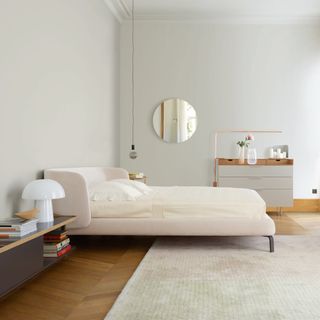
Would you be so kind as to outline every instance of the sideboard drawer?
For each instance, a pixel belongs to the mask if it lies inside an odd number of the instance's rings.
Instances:
[[[222,165],[224,166],[219,166],[218,170],[219,170],[218,174],[220,178],[223,177],[253,177],[257,176],[262,177],[293,177],[293,166],[265,166],[255,165],[249,166],[245,165],[241,166],[229,165]]]
[[[221,187],[242,188],[251,189],[257,191],[266,203],[267,207],[289,207],[293,206],[293,159],[289,159],[279,160],[281,164],[276,163],[266,159],[258,159],[256,165],[240,164],[238,160],[216,159],[216,177],[214,185]]]
[[[247,188],[256,190],[267,189],[292,189],[293,185],[292,178],[288,177],[265,177],[253,176],[251,177],[220,177],[218,182],[218,186],[221,187]]]
[[[268,207],[292,207],[293,205],[293,193],[292,189],[275,189],[271,190],[257,190],[257,191],[264,200],[266,203]]]

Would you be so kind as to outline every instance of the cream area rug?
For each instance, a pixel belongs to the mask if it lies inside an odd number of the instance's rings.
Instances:
[[[261,237],[219,237],[159,238],[151,248],[122,292],[114,305],[105,319],[110,320],[212,320],[278,320],[282,319],[299,320],[320,319],[320,237],[314,236],[276,236],[275,241],[275,253],[268,253],[268,239]]]

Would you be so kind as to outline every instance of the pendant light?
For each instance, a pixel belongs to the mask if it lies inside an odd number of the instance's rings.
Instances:
[[[136,151],[135,150],[135,144],[134,140],[135,128],[135,87],[134,66],[134,56],[135,52],[134,39],[135,24],[134,17],[134,8],[135,10],[134,0],[132,0],[132,11],[131,15],[132,25],[132,61],[131,78],[132,86],[131,84],[132,92],[132,101],[131,128],[131,150],[128,156],[132,159],[136,159],[138,155]]]

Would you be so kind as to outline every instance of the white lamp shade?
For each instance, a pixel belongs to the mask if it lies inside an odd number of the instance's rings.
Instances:
[[[49,179],[38,179],[40,180],[35,180],[31,182],[25,187],[23,191],[22,196],[23,199],[42,200],[47,200],[63,198],[65,197],[65,192],[62,186],[57,182],[53,180]]]

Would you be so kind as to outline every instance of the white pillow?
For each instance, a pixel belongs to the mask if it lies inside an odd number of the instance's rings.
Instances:
[[[114,179],[113,182],[122,183],[120,184],[126,185],[132,187],[136,189],[144,194],[148,194],[152,192],[153,191],[152,188],[151,188],[145,184],[141,182],[127,179]]]
[[[105,181],[93,187],[89,191],[90,200],[95,201],[131,201],[135,200],[143,194],[135,188],[131,187],[131,186],[112,181]]]

